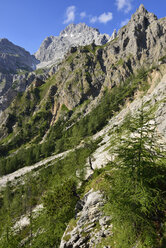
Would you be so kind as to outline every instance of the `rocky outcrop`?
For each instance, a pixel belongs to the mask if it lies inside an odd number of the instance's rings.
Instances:
[[[109,40],[109,42],[113,40],[117,37],[117,33],[115,28]]]
[[[56,63],[60,60],[62,60],[71,47],[76,46],[83,46],[88,45],[94,42],[95,42],[96,45],[104,45],[110,39],[109,35],[105,34],[100,34],[98,30],[94,28],[90,27],[83,23],[76,24],[78,25],[72,24],[68,25],[60,34],[59,36],[51,36],[46,38],[41,45],[39,49],[35,54],[35,57],[41,62],[38,66],[38,67],[51,66],[51,65]]]
[[[32,55],[24,49],[20,47],[15,45],[7,39],[3,38],[4,39],[0,39],[0,72],[5,73],[14,73],[18,70],[23,69],[21,70],[26,70],[31,71],[35,69],[38,62],[38,60]]]
[[[3,78],[3,73],[1,77],[4,81],[4,88],[0,89],[0,116],[1,116],[3,112],[11,103],[18,93],[23,93],[27,88],[30,84],[34,82],[34,86],[38,87],[40,85],[44,83],[43,81],[45,81],[49,76],[50,75],[46,72],[42,74],[38,74],[38,75],[34,72],[29,72],[31,73],[26,72],[28,73],[18,74],[9,74],[4,77]]]
[[[122,58],[130,57],[134,57],[135,60],[139,61],[142,65],[147,62],[150,63],[154,62],[154,58],[158,59],[163,55],[163,50],[166,46],[166,18],[158,19],[154,14],[149,12],[145,9],[143,5],[140,5],[139,9],[132,15],[131,19],[126,26],[122,27],[118,32],[116,40],[113,45],[110,44],[111,53]]]
[[[111,232],[112,227],[110,219],[110,217],[106,216],[103,215],[101,208],[104,204],[104,200],[102,195],[99,191],[95,192],[91,190],[83,197],[82,201],[78,202],[76,207],[76,211],[79,211],[76,216],[76,219],[71,221],[68,226],[62,238],[61,245],[60,243],[60,248],[90,248],[94,247],[102,241],[102,239],[112,235],[112,230]]]
[[[0,113],[8,107],[18,92],[22,92],[25,91],[26,87],[32,82],[31,80],[32,76],[30,72],[36,69],[36,65],[39,61],[32,55],[24,49],[14,44],[8,40],[4,38],[0,40]]]

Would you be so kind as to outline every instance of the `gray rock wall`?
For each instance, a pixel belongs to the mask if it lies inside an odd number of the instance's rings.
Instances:
[[[75,225],[71,226],[71,224],[69,224],[62,238],[61,245],[60,243],[60,248],[90,248],[94,247],[95,248],[98,243],[100,242],[103,237],[106,237],[112,234],[111,230],[112,226],[110,223],[110,217],[106,216],[104,216],[102,211],[101,208],[104,204],[104,200],[102,195],[99,191],[95,192],[92,190],[90,190],[79,203],[76,207],[76,211],[81,208],[83,209],[79,212],[78,212],[76,216]]]

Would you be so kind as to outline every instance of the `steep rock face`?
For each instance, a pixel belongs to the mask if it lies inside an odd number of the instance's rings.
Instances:
[[[75,210],[78,210],[83,209],[79,212],[78,212],[73,226],[70,222],[63,236],[61,241],[60,248],[89,248],[96,247],[97,243],[98,245],[104,236],[105,239],[106,237],[111,235],[112,234],[111,230],[110,217],[106,216],[104,216],[101,210],[101,208],[104,204],[103,196],[102,195],[99,191],[95,192],[91,189],[77,205]]]
[[[14,44],[8,40],[3,38],[4,39],[0,39],[0,115],[3,110],[7,108],[13,99],[17,94],[17,92],[23,92],[32,80],[27,80],[28,74],[28,72],[30,72],[34,70],[38,61],[36,58],[24,49]],[[22,71],[27,71],[27,73],[22,74]]]
[[[71,109],[84,101],[88,99],[94,100],[101,96],[105,86],[111,88],[123,81],[132,73],[143,67],[148,68],[161,63],[161,57],[165,56],[166,40],[166,18],[159,20],[157,18],[154,14],[150,13],[141,5],[126,26],[119,30],[118,35],[114,34],[115,39],[111,41],[103,48],[98,48],[92,45],[88,48],[82,49],[79,48],[71,53],[70,57],[66,57],[69,63],[63,64],[62,63],[63,73],[59,76],[57,81],[61,82],[57,91],[59,97],[59,101],[70,109]],[[68,30],[63,33],[69,32]]]
[[[13,44],[13,43],[6,39],[0,39],[0,70],[1,72],[10,73],[15,73],[17,70],[22,69],[30,71],[35,69],[38,62],[33,55],[32,55],[24,49],[20,47]]]
[[[145,9],[143,5],[140,5],[139,9],[132,15],[131,19],[128,24],[120,29],[118,33],[118,38],[110,48],[112,53],[117,56],[124,58],[127,56],[134,57],[141,64],[154,62],[154,58],[158,59],[162,56],[163,52],[163,48],[166,47],[166,18],[158,19],[154,14],[149,12]]]
[[[75,24],[71,24],[64,29],[58,37],[52,36],[48,37],[44,40],[39,49],[35,54],[36,58],[41,62],[43,62],[38,65],[38,67],[50,66],[50,65],[55,63],[59,60],[61,60],[68,51],[70,47],[75,46],[82,46],[91,44],[94,41],[96,45],[103,45],[110,39],[109,35],[105,34],[104,35],[100,34],[98,30],[94,28],[90,27],[83,23],[81,23],[76,25]]]

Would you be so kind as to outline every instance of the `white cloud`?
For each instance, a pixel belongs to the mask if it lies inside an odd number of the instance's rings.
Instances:
[[[106,13],[103,13],[99,16],[98,17],[96,16],[91,17],[90,20],[91,23],[95,23],[98,22],[106,24],[107,22],[113,19],[113,14],[110,12]]]
[[[86,12],[81,12],[80,15],[81,18],[85,18],[86,16]]]
[[[63,23],[66,24],[74,21],[75,19],[75,15],[76,7],[74,6],[69,6],[66,11],[66,21],[65,19]]]
[[[118,10],[122,10],[126,13],[128,13],[132,8],[132,1],[134,0],[116,0],[116,3]]]
[[[98,20],[97,16],[92,17],[90,18],[90,22],[93,23],[97,22]]]
[[[109,21],[113,19],[113,14],[110,12],[106,13],[104,13],[99,16],[98,18],[99,22],[103,23],[107,23]]]
[[[121,27],[125,26],[129,21],[128,17],[126,20],[125,18],[125,20],[121,22]]]

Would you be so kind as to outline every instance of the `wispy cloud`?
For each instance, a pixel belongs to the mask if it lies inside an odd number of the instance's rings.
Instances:
[[[74,21],[75,19],[75,15],[76,7],[74,6],[69,6],[66,10],[66,18],[63,23],[66,24]]]
[[[97,22],[98,18],[97,16],[92,16],[94,17],[90,17],[90,22],[93,23]]]
[[[116,3],[118,10],[122,10],[126,13],[128,13],[132,8],[132,1],[134,0],[116,0]]]
[[[99,22],[103,23],[107,23],[109,21],[113,19],[113,14],[110,12],[106,13],[104,13],[99,16],[98,18]]]
[[[125,19],[125,20],[121,22],[121,27],[125,26],[129,21],[129,18]]]
[[[80,15],[81,18],[85,18],[86,16],[86,12],[81,12]]]
[[[103,23],[105,24],[113,19],[113,15],[112,12],[109,12],[105,13],[105,12],[98,16],[96,16],[88,15],[85,11],[81,11],[83,12],[77,13],[77,15],[79,15],[81,19],[85,18],[89,18],[90,22],[93,23],[100,22],[98,23]],[[70,6],[66,9],[66,13],[65,14],[66,18],[63,23],[63,24],[67,24],[71,22],[74,22],[76,16],[76,8],[73,4],[72,6]]]
[[[110,12],[106,13],[103,13],[99,16],[98,17],[96,16],[91,17],[90,20],[91,23],[96,23],[97,22],[104,23],[105,24],[113,19],[113,14]]]

